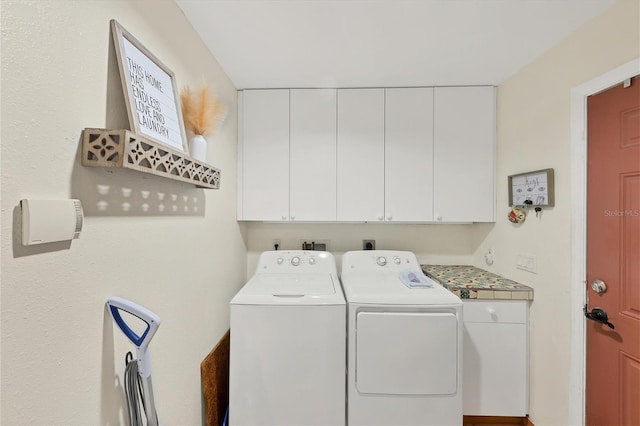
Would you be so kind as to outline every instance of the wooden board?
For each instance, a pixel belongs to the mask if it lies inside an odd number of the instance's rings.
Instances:
[[[507,426],[512,425],[531,426],[535,426],[528,417],[516,417],[494,416],[469,416],[465,415],[463,418],[463,426],[474,426],[478,425],[487,426]]]
[[[230,340],[230,331],[227,332],[202,362],[201,365],[201,376],[202,390],[204,402],[206,425],[219,426],[222,424],[228,406],[229,398],[229,362]]]

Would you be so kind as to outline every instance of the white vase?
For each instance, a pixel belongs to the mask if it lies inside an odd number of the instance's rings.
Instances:
[[[206,138],[202,135],[195,135],[189,139],[189,148],[191,156],[195,159],[199,161],[206,162],[207,158],[207,142]]]

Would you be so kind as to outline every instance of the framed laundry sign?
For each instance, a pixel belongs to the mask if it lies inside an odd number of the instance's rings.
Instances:
[[[187,142],[178,93],[173,72],[168,68],[115,20],[111,20],[111,30],[114,41],[115,47],[131,130],[154,141],[184,152],[188,152]]]
[[[553,207],[555,202],[554,187],[554,168],[545,169],[512,175],[508,176],[509,206],[520,206],[525,205],[547,207]]]

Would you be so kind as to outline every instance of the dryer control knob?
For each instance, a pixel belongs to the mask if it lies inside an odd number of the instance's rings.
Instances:
[[[315,258],[309,258],[309,264],[311,265],[315,264]]]
[[[376,259],[376,263],[380,266],[385,266],[387,263],[387,261],[385,257],[383,256],[381,256]]]
[[[401,263],[401,259],[398,257],[394,257],[394,263],[398,265]]]
[[[277,264],[282,264],[284,259],[281,257],[277,259]]]
[[[298,256],[296,256],[291,259],[291,265],[296,266],[298,266],[300,263],[300,257]]]

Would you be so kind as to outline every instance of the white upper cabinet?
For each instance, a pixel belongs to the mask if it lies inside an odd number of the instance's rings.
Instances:
[[[495,220],[495,89],[491,87],[439,87],[434,90],[434,220],[445,222],[491,222]]]
[[[240,91],[238,97],[239,118],[238,169],[238,220],[270,221],[458,223],[495,221],[495,87],[466,87],[341,89],[277,89]]]
[[[303,221],[336,221],[336,89],[291,89],[290,94],[290,220]]]
[[[337,221],[384,221],[384,89],[338,89],[337,130]]]
[[[402,222],[427,222],[433,220],[433,88],[395,88],[385,90],[385,221]]]
[[[277,89],[279,90],[248,90],[239,92],[239,119],[238,180],[238,219],[245,220],[278,221],[289,219],[289,90]]]

